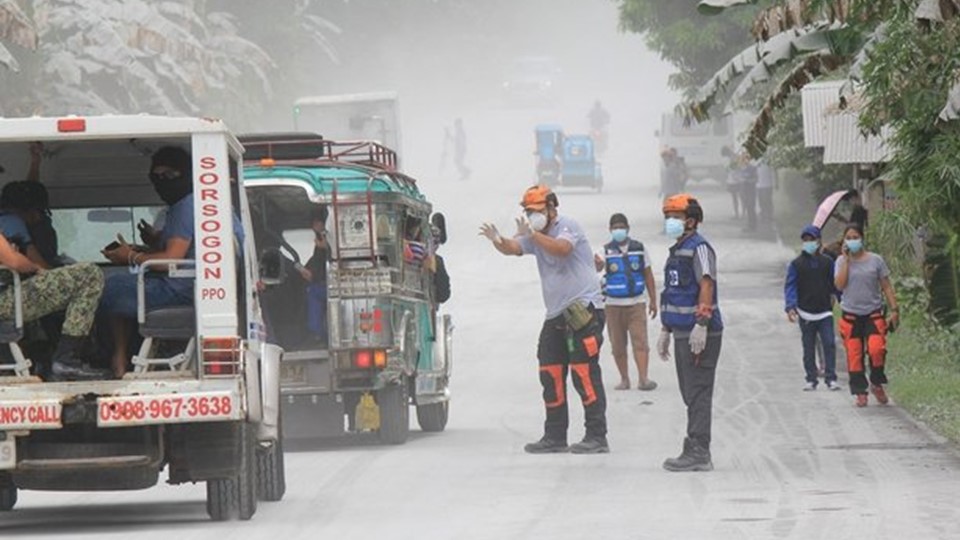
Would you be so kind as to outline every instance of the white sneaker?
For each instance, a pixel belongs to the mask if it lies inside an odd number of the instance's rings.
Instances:
[[[827,381],[826,384],[827,389],[831,391],[837,391],[841,390],[841,387],[834,381]]]
[[[808,391],[815,391],[817,387],[817,383],[811,382],[806,382],[803,387],[803,391],[807,392]]]

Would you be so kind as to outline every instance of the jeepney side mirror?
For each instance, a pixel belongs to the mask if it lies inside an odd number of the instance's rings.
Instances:
[[[441,245],[446,243],[447,239],[447,232],[445,220],[445,216],[441,213],[437,212],[431,218],[431,225],[436,228],[437,234],[437,243]]]
[[[261,254],[259,262],[260,280],[265,285],[276,285],[281,283],[283,275],[283,257],[279,249],[268,249]]]

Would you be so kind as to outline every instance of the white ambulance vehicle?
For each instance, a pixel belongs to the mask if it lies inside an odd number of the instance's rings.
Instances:
[[[156,485],[163,470],[170,484],[206,482],[207,511],[213,520],[251,519],[260,500],[280,500],[285,488],[279,417],[279,348],[264,342],[263,320],[257,297],[259,273],[253,234],[235,234],[233,215],[249,231],[250,219],[240,165],[243,148],[221,121],[140,115],[83,117],[0,119],[0,180],[6,182],[25,178],[31,142],[44,145],[39,179],[49,191],[53,225],[58,231],[61,256],[69,260],[98,263],[106,276],[129,272],[138,274],[138,330],[144,342],[133,359],[133,369],[120,380],[46,382],[36,375],[38,360],[23,353],[24,324],[20,308],[12,320],[0,320],[0,349],[10,349],[0,361],[0,510],[9,511],[16,505],[18,490],[84,491],[144,489]],[[110,265],[99,251],[120,233],[132,243],[140,220],[158,218],[164,205],[148,180],[151,154],[165,145],[181,147],[192,155],[196,260],[154,261],[139,267]],[[194,279],[194,305],[160,309],[144,305],[144,282],[164,271],[173,279]],[[31,300],[20,293],[24,276],[13,282],[18,306]]]

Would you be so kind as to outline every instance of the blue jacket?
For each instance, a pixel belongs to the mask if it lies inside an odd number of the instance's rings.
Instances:
[[[694,258],[699,247],[704,246],[713,251],[712,247],[699,233],[695,233],[670,249],[670,254],[665,267],[665,287],[662,297],[661,319],[664,326],[674,332],[687,333],[696,325],[696,311],[699,304],[700,285],[695,274]],[[722,332],[723,324],[718,302],[718,287],[715,282],[713,294],[713,312],[708,328],[711,333]]]
[[[626,253],[621,252],[621,245],[617,242],[610,242],[604,246],[605,260],[605,272],[604,295],[613,298],[632,298],[642,295],[645,291],[645,285],[644,272],[646,268],[645,249],[641,242],[629,238]]]
[[[802,253],[788,265],[784,289],[785,311],[789,312],[798,309],[811,314],[825,313],[832,311],[831,296],[838,296],[834,283],[834,264],[832,259],[820,253],[813,255]]]

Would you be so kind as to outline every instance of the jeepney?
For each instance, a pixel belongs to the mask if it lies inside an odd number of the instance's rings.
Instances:
[[[286,435],[292,437],[317,437],[374,430],[385,444],[401,444],[408,439],[410,406],[415,406],[419,426],[425,431],[441,431],[447,426],[452,358],[452,321],[434,299],[433,254],[444,231],[431,227],[432,207],[413,179],[396,170],[396,153],[374,142],[335,142],[310,133],[254,135],[241,138],[246,148],[244,182],[255,218],[254,228],[262,258],[278,261],[263,294],[269,337],[283,348],[281,388]],[[300,270],[310,257],[318,256],[315,248],[320,228],[325,229],[328,263],[325,283],[326,337],[309,328],[306,314],[313,295],[304,293],[308,282]],[[319,208],[326,220],[319,228],[315,223]]]
[[[0,510],[9,511],[16,505],[19,490],[88,491],[145,489],[156,484],[164,468],[171,484],[206,482],[207,511],[213,520],[251,519],[259,500],[280,500],[285,488],[279,414],[279,348],[263,340],[263,319],[256,295],[259,272],[253,235],[236,234],[233,224],[236,215],[245,230],[251,229],[247,201],[237,173],[243,148],[220,120],[133,115],[49,118],[0,119],[0,158],[7,182],[27,177],[28,145],[37,140],[44,146],[39,179],[49,190],[53,225],[60,235],[61,259],[97,263],[107,278],[116,273],[136,273],[138,285],[138,330],[143,342],[132,361],[133,369],[120,379],[45,383],[36,368],[49,360],[41,355],[27,357],[19,345],[25,333],[22,305],[31,301],[20,286],[30,277],[13,275],[13,288],[17,309],[12,320],[0,320],[0,347],[10,350],[6,361],[0,360]],[[177,146],[191,153],[195,212],[195,260],[153,260],[136,267],[110,265],[99,251],[120,233],[133,242],[140,219],[152,221],[164,206],[148,179],[151,153],[164,146]],[[154,310],[144,302],[144,285],[162,271],[174,279],[194,279],[194,304]]]

